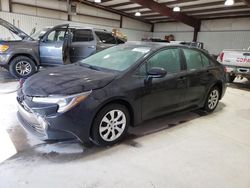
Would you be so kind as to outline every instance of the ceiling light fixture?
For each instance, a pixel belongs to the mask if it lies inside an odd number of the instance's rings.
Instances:
[[[141,16],[141,14],[138,10],[135,14],[135,16],[138,16],[136,17]]]
[[[94,0],[95,3],[101,3],[101,0]]]
[[[224,4],[227,6],[235,5],[234,4],[234,0],[226,0]]]
[[[180,7],[177,6],[173,8],[173,11],[176,12],[180,12]]]

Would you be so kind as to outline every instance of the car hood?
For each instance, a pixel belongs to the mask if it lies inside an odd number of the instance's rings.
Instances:
[[[30,38],[32,39],[30,36],[18,28],[6,21],[0,18],[0,25],[1,25],[12,32],[18,36],[22,39]]]
[[[51,95],[69,95],[97,89],[104,87],[108,84],[115,78],[116,74],[111,72],[107,72],[94,70],[75,64],[67,65],[54,68],[50,68],[49,70],[42,71],[38,73],[27,79],[24,83],[22,87],[22,91],[24,95],[33,97],[36,96],[45,97]]]

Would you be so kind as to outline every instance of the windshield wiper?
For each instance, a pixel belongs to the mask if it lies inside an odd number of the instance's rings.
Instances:
[[[94,70],[100,71],[101,69],[99,67],[87,64],[82,63],[78,63],[78,65],[88,68]]]

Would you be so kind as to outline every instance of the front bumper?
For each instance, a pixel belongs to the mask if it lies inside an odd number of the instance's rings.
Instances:
[[[8,64],[10,59],[10,55],[5,53],[0,53],[0,66],[6,68],[8,67]]]
[[[86,143],[90,142],[90,131],[92,120],[94,116],[91,111],[87,108],[85,104],[80,104],[72,109],[64,113],[57,113],[57,105],[50,105],[42,106],[32,102],[31,99],[27,99],[20,94],[17,98],[18,106],[17,118],[24,129],[28,132],[42,140],[60,140],[77,139],[82,142]]]
[[[229,66],[225,65],[226,69],[226,72],[230,75],[240,75],[244,76],[248,75],[249,77],[250,73],[250,67],[245,67],[233,66]]]
[[[72,139],[76,138],[74,135],[68,132],[61,130],[54,129],[51,127],[49,122],[44,118],[43,118],[37,114],[37,115],[29,110],[25,107],[22,104],[18,103],[18,109],[17,116],[18,120],[24,129],[28,132],[42,140],[46,140],[44,141],[51,140],[61,140]]]

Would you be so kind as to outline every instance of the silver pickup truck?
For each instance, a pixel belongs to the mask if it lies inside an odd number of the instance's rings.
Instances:
[[[217,59],[217,61],[224,65],[227,73],[228,75],[228,80],[230,83],[233,82],[236,77],[247,78],[249,81],[250,79],[250,47],[246,50],[223,50],[220,54]]]

